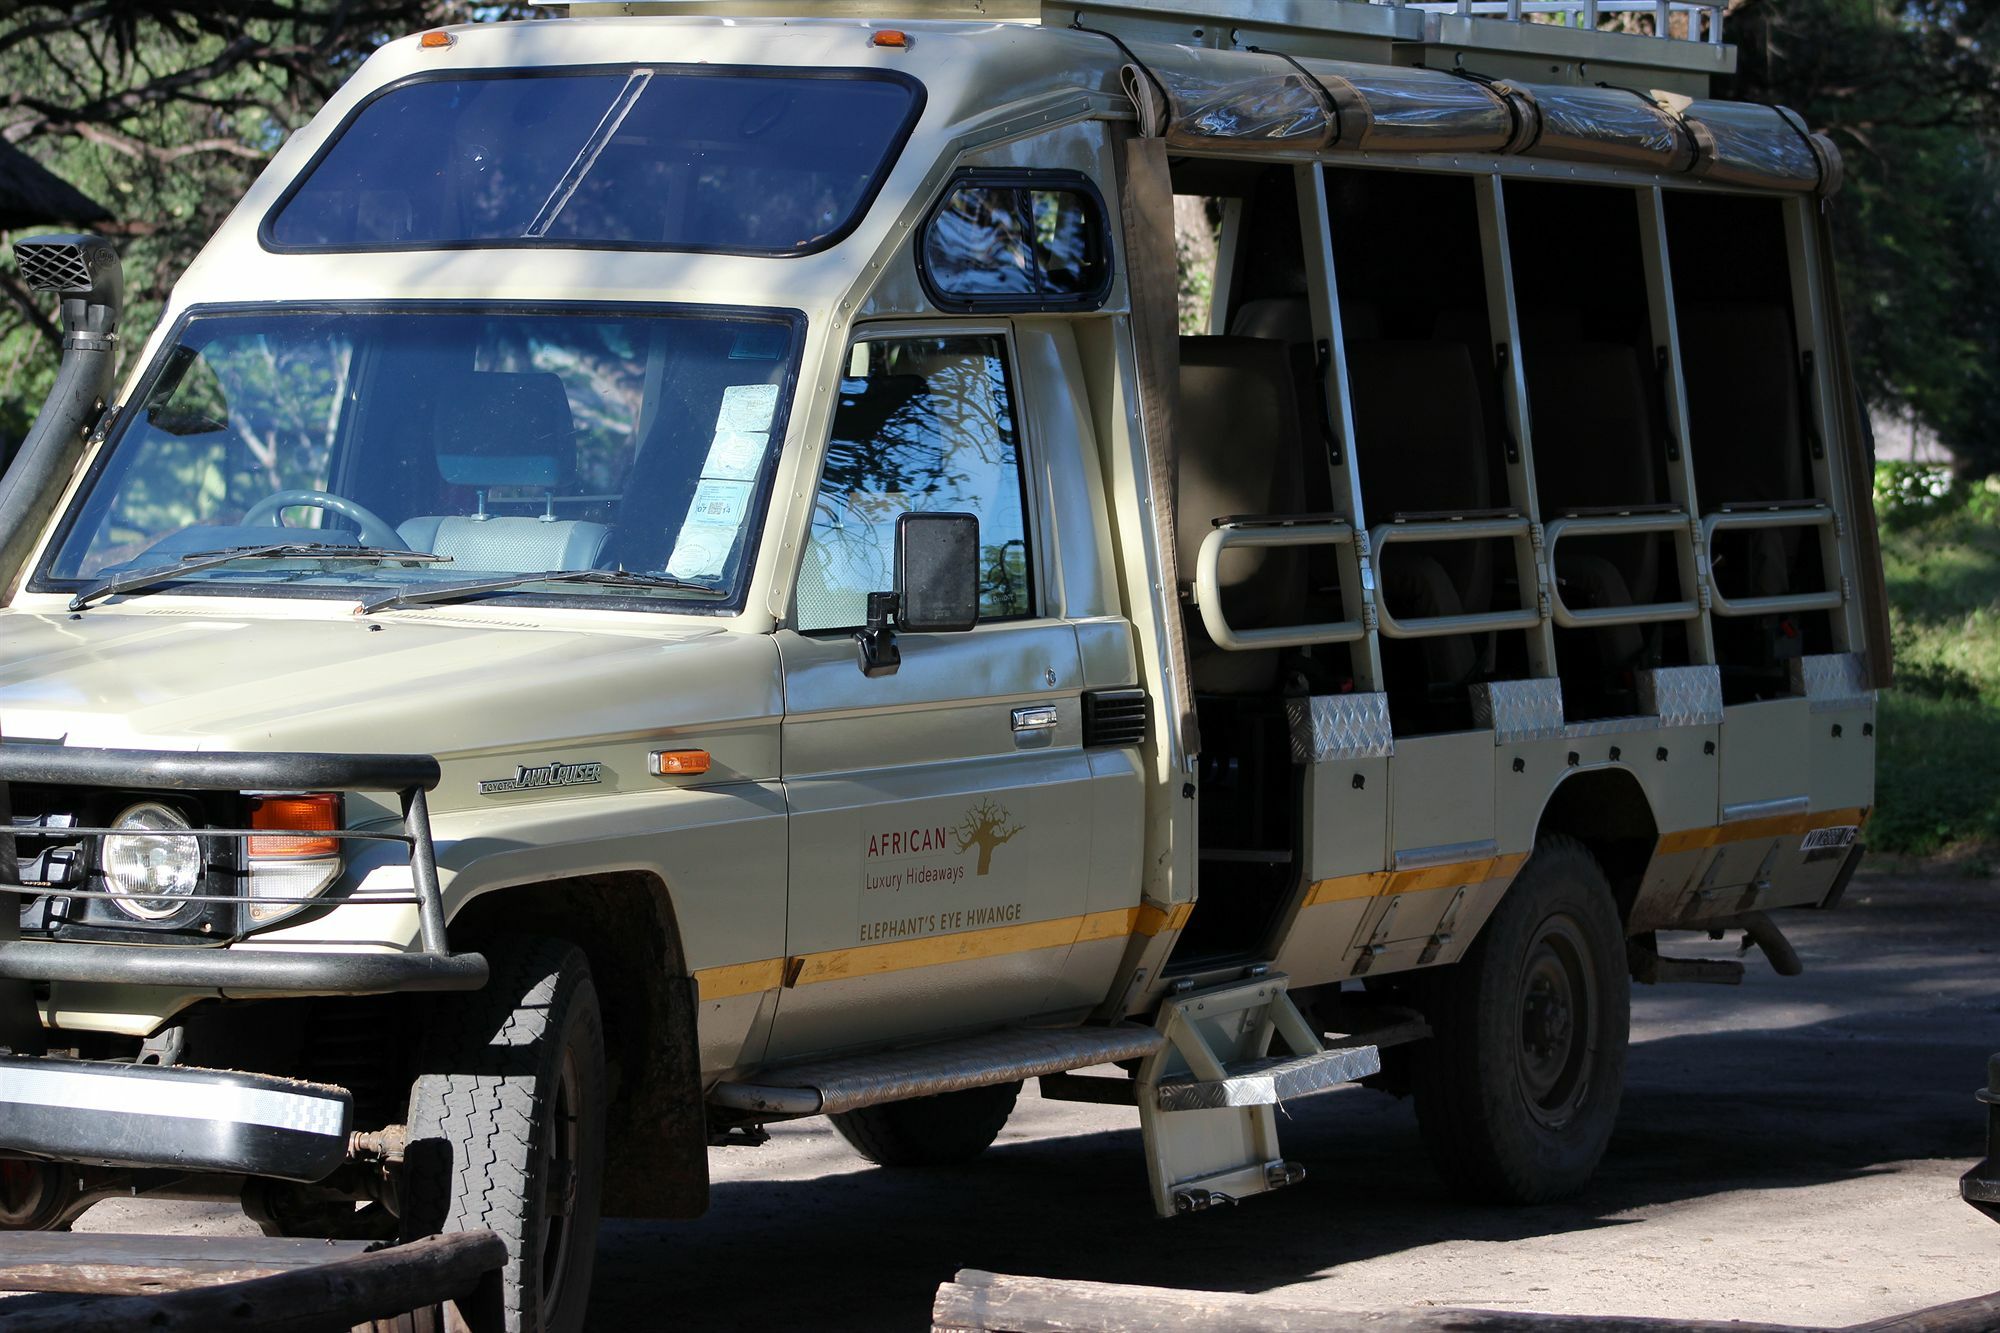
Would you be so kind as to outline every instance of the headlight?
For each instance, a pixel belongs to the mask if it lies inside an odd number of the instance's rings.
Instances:
[[[168,806],[149,802],[132,806],[119,815],[112,827],[143,832],[105,835],[99,857],[107,888],[117,896],[110,900],[121,912],[138,919],[153,921],[176,915],[203,880],[203,861],[198,839],[186,833],[189,823]]]

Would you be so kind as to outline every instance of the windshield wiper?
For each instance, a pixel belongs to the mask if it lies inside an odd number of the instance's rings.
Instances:
[[[560,570],[503,576],[498,578],[424,587],[407,588],[365,599],[359,608],[362,615],[393,607],[455,600],[539,582],[565,582],[652,588],[699,593],[712,596],[721,595],[724,589],[667,575],[619,570]]]
[[[301,558],[416,563],[450,562],[451,557],[410,550],[316,542],[289,542],[258,546],[247,546],[186,553],[173,565],[151,566],[100,580],[74,595],[67,606],[74,613],[103,598],[175,580],[190,573],[218,567],[239,560]]]

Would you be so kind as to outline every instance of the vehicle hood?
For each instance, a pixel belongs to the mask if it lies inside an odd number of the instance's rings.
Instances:
[[[88,746],[177,749],[424,753],[466,760],[532,753],[542,761],[573,758],[579,744],[774,726],[781,711],[776,649],[768,636],[702,629],[578,630],[532,624],[405,617],[284,619],[176,610],[98,609],[79,616],[0,610],[0,737]]]

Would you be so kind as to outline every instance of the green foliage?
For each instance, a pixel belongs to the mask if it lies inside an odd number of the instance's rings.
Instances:
[[[392,37],[445,22],[516,16],[528,6],[471,4],[464,0],[106,0],[78,4],[0,0],[0,135],[110,210],[116,221],[97,229],[116,238],[124,255],[130,308],[124,327],[127,352],[141,344],[174,281],[287,136],[311,117],[371,50]],[[20,287],[9,261],[0,261],[0,449],[24,434],[52,379],[58,351],[49,304]]]
[[[2000,413],[2000,373],[1991,352],[2000,342],[2000,40],[2000,6],[1941,0],[1746,0],[1727,19],[1727,37],[1739,46],[1739,74],[1728,95],[1791,106],[1836,140],[1846,161],[1846,186],[1834,200],[1838,259],[1860,390],[1872,404],[1907,408],[1951,450],[1963,475],[1978,476],[2000,469],[2000,441],[1988,424]]]
[[[1965,844],[2000,843],[2000,655],[2000,478],[1937,488],[1935,478],[1912,478],[1912,469],[1878,468],[1877,489],[1896,663],[1896,686],[1881,697],[1877,808],[1869,824],[1869,844],[1879,850],[1923,856]]]

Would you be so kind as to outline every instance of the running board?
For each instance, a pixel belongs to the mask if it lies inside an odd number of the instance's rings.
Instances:
[[[1163,1218],[1189,1213],[1297,1183],[1305,1169],[1282,1158],[1274,1108],[1289,1100],[1324,1092],[1380,1071],[1378,1048],[1362,1044],[1326,1050],[1290,998],[1284,975],[1268,974],[1215,989],[1178,996],[1163,1004],[1156,1024],[1166,1043],[1141,1064],[1137,1078],[1142,1130],[1155,1209]],[[1290,1054],[1270,1054],[1274,1037]]]
[[[1119,1026],[1063,1029],[1011,1029],[950,1041],[761,1070],[757,1082],[724,1082],[713,1087],[707,1099],[716,1106],[763,1115],[802,1116],[839,1113],[873,1105],[993,1085],[1105,1063],[1151,1057],[1167,1044],[1166,1034],[1154,1028]]]

